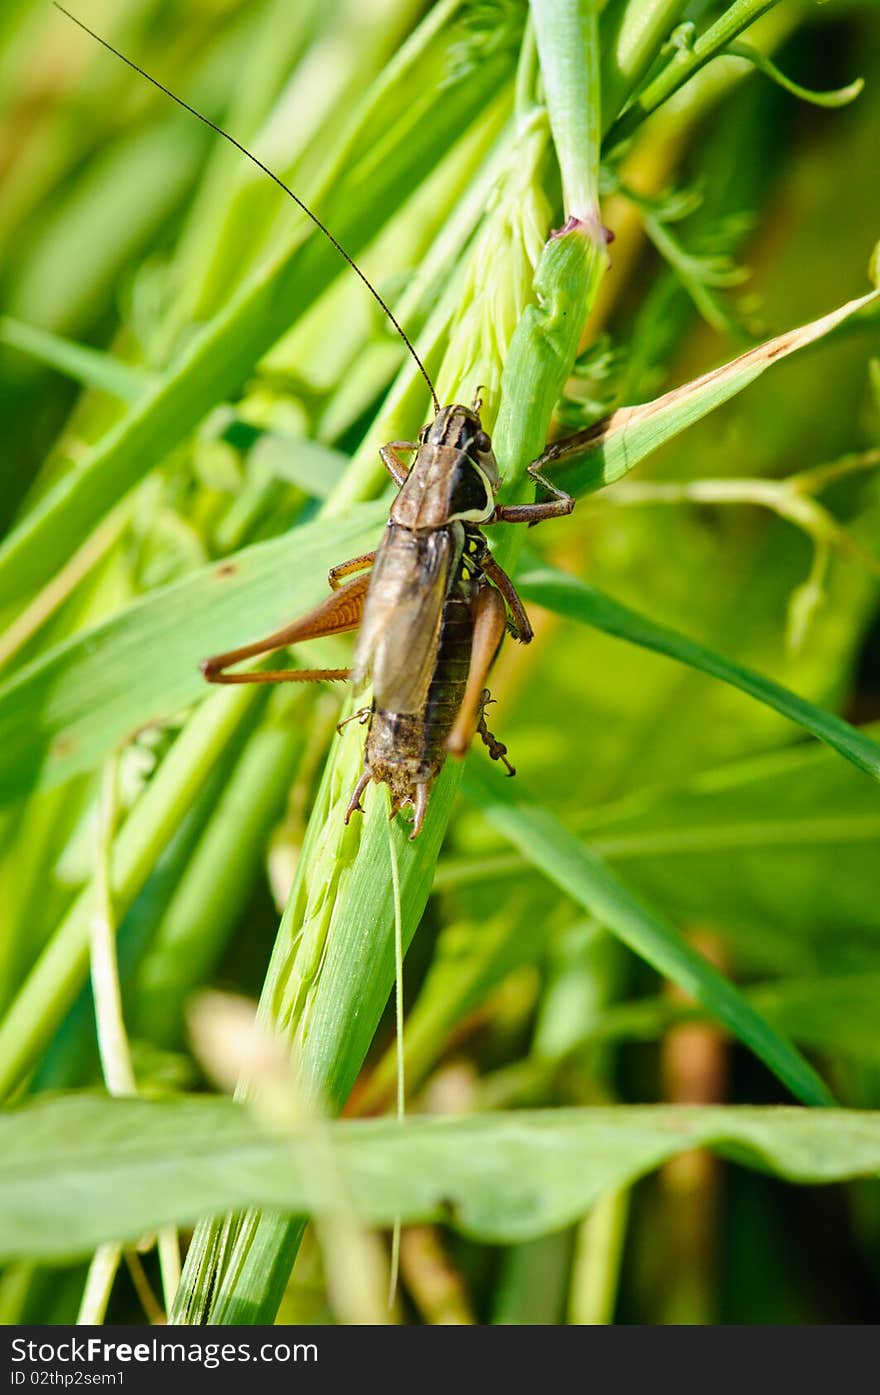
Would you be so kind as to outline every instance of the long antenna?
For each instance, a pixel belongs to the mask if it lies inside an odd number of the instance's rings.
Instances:
[[[279,176],[232,135],[188,103],[93,30],[56,0],[52,0],[55,8],[120,60],[172,100],[235,147],[280,187],[323,234],[354,271],[379,305],[402,340],[429,388],[435,412],[440,412],[440,403],[428,373],[412,342],[388,305],[357,264],[319,218]]]

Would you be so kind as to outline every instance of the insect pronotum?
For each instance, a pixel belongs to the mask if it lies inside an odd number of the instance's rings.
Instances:
[[[362,809],[361,797],[371,781],[389,786],[392,816],[407,806],[414,810],[411,839],[422,829],[432,787],[448,754],[463,758],[477,734],[512,776],[506,748],[489,730],[484,710],[491,699],[486,682],[506,630],[521,643],[530,643],[534,632],[511,579],[492,557],[482,527],[497,523],[532,523],[571,513],[575,501],[542,476],[540,458],[527,471],[549,497],[523,506],[495,504],[500,478],[490,439],[481,423],[479,395],[471,405],[441,405],[430,377],[408,336],[383,298],[322,222],[282,180],[231,135],[138,66],[55,1],[55,6],[117,57],[243,153],[292,198],[356,272],[397,332],[429,387],[435,415],[414,441],[394,441],[380,448],[380,457],[398,489],[379,548],[330,569],[330,595],[310,612],[280,630],[237,649],[205,659],[199,667],[208,683],[227,684],[349,680],[358,685],[372,684],[372,703],[354,715],[367,726],[363,769],[350,798],[344,821]],[[360,629],[351,669],[293,669],[229,671],[242,662],[307,640]]]

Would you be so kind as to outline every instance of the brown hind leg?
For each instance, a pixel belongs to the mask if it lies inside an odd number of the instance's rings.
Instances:
[[[369,583],[369,574],[361,573],[333,592],[311,611],[285,627],[251,644],[205,659],[199,666],[206,681],[217,684],[266,683],[347,680],[351,670],[261,670],[229,673],[228,668],[243,661],[311,639],[344,633],[357,628],[361,621],[364,603]]]
[[[507,759],[508,747],[499,741],[489,729],[485,718],[485,707],[495,701],[491,697],[489,689],[484,689],[482,696],[482,703],[479,720],[476,729],[482,740],[489,750],[490,757],[494,760],[501,760],[511,777],[516,774],[515,769]]]

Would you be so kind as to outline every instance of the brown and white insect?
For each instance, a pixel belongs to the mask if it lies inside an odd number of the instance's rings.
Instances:
[[[448,754],[463,758],[477,733],[512,775],[506,748],[488,729],[484,710],[491,699],[485,683],[506,629],[523,644],[532,640],[532,628],[511,580],[492,557],[482,527],[496,523],[533,523],[572,512],[574,500],[545,480],[537,460],[528,471],[549,497],[532,505],[496,505],[500,478],[491,443],[479,417],[481,403],[441,405],[420,357],[386,302],[312,210],[267,166],[229,134],[125,56],[54,0],[56,7],[122,61],[238,149],[280,187],[316,225],[360,277],[395,328],[428,385],[436,414],[414,442],[397,441],[380,448],[381,459],[399,490],[378,550],[335,566],[329,574],[331,594],[312,611],[282,629],[251,644],[204,660],[200,669],[209,683],[228,684],[345,680],[372,685],[372,703],[355,715],[367,725],[364,765],[346,812],[347,823],[371,780],[389,786],[393,815],[408,805],[414,810],[413,839],[422,827],[432,787]],[[353,668],[337,670],[296,669],[229,671],[237,663],[311,639],[343,633],[360,628]],[[414,455],[409,468],[402,456]]]
[[[499,474],[489,437],[481,425],[478,399],[472,407],[456,404],[440,408],[417,442],[392,442],[379,453],[399,489],[379,549],[330,570],[331,596],[301,619],[253,644],[210,658],[201,665],[204,676],[213,683],[345,680],[372,684],[372,704],[357,714],[368,726],[363,769],[346,812],[346,823],[372,780],[390,787],[393,814],[408,805],[414,809],[413,838],[420,832],[432,787],[448,754],[464,757],[476,733],[513,774],[505,748],[488,729],[484,710],[490,698],[486,682],[506,629],[523,644],[532,640],[532,628],[512,581],[492,557],[481,526],[501,522],[532,523],[571,512],[574,500],[548,483],[534,465],[529,472],[554,497],[527,505],[495,505]],[[341,633],[361,628],[352,669],[228,672],[234,664],[304,640]],[[401,454],[415,452],[413,464],[408,470]]]

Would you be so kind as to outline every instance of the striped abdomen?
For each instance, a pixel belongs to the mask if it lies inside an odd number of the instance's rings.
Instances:
[[[412,713],[393,712],[376,706],[372,714],[364,761],[375,780],[389,785],[394,805],[415,800],[417,785],[432,785],[445,760],[447,741],[462,702],[468,675],[472,637],[472,602],[470,596],[461,594],[471,588],[465,586],[455,588],[444,604],[436,661],[426,697],[419,711]]]

